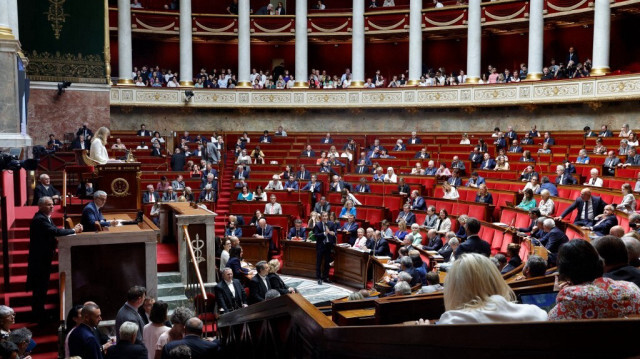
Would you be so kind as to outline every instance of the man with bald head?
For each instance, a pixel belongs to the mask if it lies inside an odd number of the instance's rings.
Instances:
[[[626,236],[621,238],[622,239],[627,249],[629,261],[629,265],[635,267],[640,267],[640,241],[633,237]]]
[[[595,217],[595,222],[593,226],[586,227],[582,227],[583,229],[587,229],[592,231],[596,236],[604,236],[608,234],[613,234],[612,231],[621,235],[615,235],[620,238],[624,235],[624,229],[616,224],[618,224],[617,218],[615,214],[615,208],[611,205],[605,205],[603,214],[602,214]]]
[[[32,219],[30,226],[30,239],[28,261],[28,269],[26,286],[28,291],[33,289],[32,300],[32,309],[34,317],[41,321],[47,321],[44,310],[44,308],[51,270],[51,265],[56,247],[57,242],[56,237],[69,235],[82,232],[83,228],[82,224],[78,224],[72,229],[61,229],[56,226],[51,218],[51,214],[53,210],[53,201],[51,197],[44,196],[40,198],[38,202],[39,209]]]
[[[51,197],[55,201],[60,200],[60,192],[51,185],[49,175],[42,173],[39,178],[39,182],[36,186],[34,190],[33,199],[32,205],[38,205],[38,201],[43,197]]]
[[[573,223],[579,226],[594,226],[595,217],[603,213],[606,203],[599,197],[591,195],[591,188],[584,188],[581,192],[580,197],[576,198],[573,204],[567,208],[565,210],[561,215],[555,218],[555,220],[559,221],[561,220],[574,210],[577,210],[577,215]]]

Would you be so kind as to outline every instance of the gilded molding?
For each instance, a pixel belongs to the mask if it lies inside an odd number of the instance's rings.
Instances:
[[[49,9],[47,13],[44,13],[47,15],[47,19],[50,23],[56,40],[60,40],[60,34],[67,17],[71,16],[64,13],[64,9],[63,7],[66,0],[48,0],[49,4]]]
[[[65,54],[58,52],[54,54],[47,52],[40,53],[35,51],[25,51],[25,55],[29,58],[30,63],[28,69],[29,76],[32,81],[67,81],[81,83],[94,83],[105,84],[106,63],[103,56],[99,55]]]
[[[533,105],[563,103],[578,103],[629,100],[640,100],[640,75],[624,75],[619,76],[594,77],[572,80],[533,82],[523,82],[512,84],[490,85],[468,85],[445,87],[408,87],[397,89],[357,89],[313,90],[305,89],[283,90],[257,90],[243,89],[215,90],[193,89],[194,98],[186,105],[183,98],[184,90],[160,88],[111,87],[111,106],[162,107],[234,108],[326,108],[332,106],[351,109],[360,107],[417,108],[451,107],[470,108],[485,106],[496,106]]]

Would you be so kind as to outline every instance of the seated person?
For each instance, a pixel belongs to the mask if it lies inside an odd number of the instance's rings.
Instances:
[[[493,204],[493,199],[491,193],[489,193],[486,184],[482,183],[478,188],[478,189],[475,200],[476,203],[485,203],[491,205]]]
[[[599,173],[598,169],[594,168],[590,170],[590,178],[584,184],[585,186],[602,187],[603,185],[603,179],[599,177]]]
[[[591,230],[595,235],[599,237],[608,235],[612,227],[618,225],[618,221],[615,212],[615,208],[611,205],[606,205],[602,214],[598,215],[594,218],[595,222],[593,226],[584,226],[581,228]]]
[[[439,169],[435,167],[435,164],[433,160],[430,160],[428,163],[427,167],[424,170],[424,175],[427,176],[435,176],[438,170]]]
[[[624,241],[620,238],[611,235],[607,235],[597,239],[592,243],[604,261],[604,277],[608,278],[630,282],[640,285],[640,269],[637,268],[629,264],[629,253]]]
[[[173,187],[170,187],[166,189],[163,194],[162,199],[163,202],[168,202],[177,201],[177,194],[174,192]]]
[[[510,243],[507,248],[507,256],[509,259],[506,265],[501,269],[501,274],[504,274],[514,270],[522,264],[522,260],[519,255],[520,245],[516,243]],[[546,270],[546,264],[545,267]]]
[[[350,215],[355,217],[356,215],[356,209],[352,200],[347,200],[339,215],[339,218],[346,218]]]

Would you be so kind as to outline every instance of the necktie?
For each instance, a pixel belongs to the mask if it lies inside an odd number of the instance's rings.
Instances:
[[[361,185],[360,192],[365,192],[365,188],[366,187],[362,186]]]
[[[591,183],[592,185],[595,184],[596,179],[594,178],[593,177]]]
[[[149,202],[155,202],[153,194],[151,194],[150,197]]]
[[[361,166],[359,172],[361,175],[363,173],[364,169],[365,168]]]
[[[583,214],[583,219],[586,220],[588,219],[588,202],[585,201],[584,203]]]

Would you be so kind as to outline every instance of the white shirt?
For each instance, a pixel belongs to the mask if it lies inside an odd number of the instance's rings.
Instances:
[[[458,191],[457,191],[455,187],[452,187],[450,191],[448,192],[444,192],[443,199],[458,199],[459,197]]]
[[[547,216],[551,214],[553,212],[554,208],[554,203],[553,201],[550,197],[546,202],[542,199],[540,200],[538,208],[543,216]]]
[[[168,81],[167,83],[167,87],[175,87],[173,88],[177,87],[177,84],[173,81]]]
[[[96,138],[92,141],[90,151],[89,157],[100,164],[106,164],[109,159],[107,151],[101,140]]]
[[[364,236],[360,238],[357,238],[355,244],[354,242],[353,248],[362,249],[366,249],[366,245],[367,237]]]
[[[603,186],[603,182],[602,178],[598,177],[594,182],[594,178],[589,178],[588,182],[584,184],[586,185],[598,187],[602,187]]]
[[[509,302],[503,297],[498,295],[493,295],[488,299],[483,307],[471,309],[450,310],[442,314],[437,324],[455,324],[478,323],[526,322],[535,321],[547,321],[547,312],[534,305],[524,304],[520,304]]]
[[[232,297],[235,297],[235,289],[233,283],[234,282],[226,282],[225,280],[225,282],[229,289],[232,295]]]

